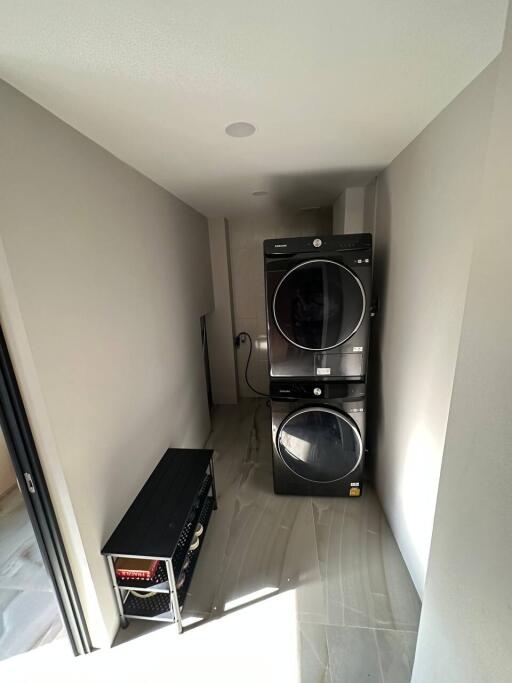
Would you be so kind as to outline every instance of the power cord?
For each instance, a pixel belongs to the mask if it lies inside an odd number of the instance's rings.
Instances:
[[[250,360],[252,355],[253,345],[251,336],[248,332],[242,331],[235,338],[235,344],[238,348],[241,343],[241,338],[243,334],[248,338],[249,342],[249,352],[246,363],[245,370],[245,379],[246,383],[251,390],[255,393],[266,398],[270,398],[269,394],[261,392],[254,387],[249,380],[248,375],[248,371]]]

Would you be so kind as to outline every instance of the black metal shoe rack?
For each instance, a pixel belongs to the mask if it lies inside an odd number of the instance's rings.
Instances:
[[[217,507],[215,484],[211,450],[170,449],[165,454],[101,551],[106,558],[120,615],[121,624],[124,628],[130,619],[142,619],[164,621],[177,624],[178,630],[182,631],[181,613],[199,554],[201,550],[212,511]],[[156,576],[151,580],[123,579],[116,576],[115,563],[117,557],[131,557],[160,560],[160,564]],[[197,539],[195,532],[200,523],[204,532]]]

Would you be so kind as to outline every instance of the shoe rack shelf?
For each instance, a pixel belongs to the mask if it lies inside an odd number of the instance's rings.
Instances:
[[[103,548],[102,553],[106,558],[119,611],[122,626],[126,627],[129,619],[155,620],[176,623],[180,633],[183,629],[181,615],[186,597],[212,512],[217,506],[214,474],[211,450],[168,449]],[[157,573],[151,580],[121,578],[116,576],[115,565],[117,558],[155,559],[159,561]],[[202,527],[202,533],[198,536],[195,531]]]

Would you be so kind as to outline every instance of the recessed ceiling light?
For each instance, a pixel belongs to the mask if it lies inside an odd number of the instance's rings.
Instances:
[[[241,121],[229,124],[225,129],[226,134],[232,137],[237,137],[237,138],[250,136],[254,134],[256,130],[255,126],[250,123]]]
[[[256,197],[264,196],[268,195],[268,193],[267,191],[259,190],[261,191],[256,191],[252,192],[252,195]]]

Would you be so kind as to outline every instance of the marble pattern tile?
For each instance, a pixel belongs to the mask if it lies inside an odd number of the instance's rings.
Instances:
[[[378,652],[373,629],[325,626],[329,656],[330,670],[333,680],[345,683],[360,683],[364,681],[379,683],[384,683],[381,672]]]
[[[373,490],[367,487],[360,499],[318,499],[313,502],[317,532],[318,551],[326,596],[327,613],[325,623],[343,626],[361,626],[381,628],[416,629],[419,618],[420,603],[400,553]]]
[[[21,591],[0,589],[0,660],[25,652],[52,641],[63,634],[63,627],[58,615],[56,601],[53,593],[45,591]]]
[[[410,681],[416,645],[417,633],[392,630],[376,630],[375,634],[384,683],[407,683]]]
[[[21,493],[15,488],[0,499],[0,660],[32,649],[64,636],[64,630],[59,610],[52,586],[44,565]]]
[[[335,626],[301,623],[299,627],[300,639],[300,660],[301,680],[308,683],[321,683],[328,681],[334,683],[361,683],[361,681],[374,681],[378,683],[410,683],[417,633],[398,630]]]
[[[244,400],[237,406],[216,406],[209,446],[214,449],[219,508],[213,516],[185,606],[184,616],[210,620],[271,598],[289,591],[294,597],[300,676],[302,683],[374,680],[383,683],[400,683],[410,679],[420,608],[420,602],[374,492],[368,487],[360,499],[347,499],[277,496],[273,494],[269,410],[264,400]]]
[[[301,679],[306,682],[311,683],[335,683],[331,676],[331,671],[325,626],[320,624],[300,623],[299,628],[299,650]]]

